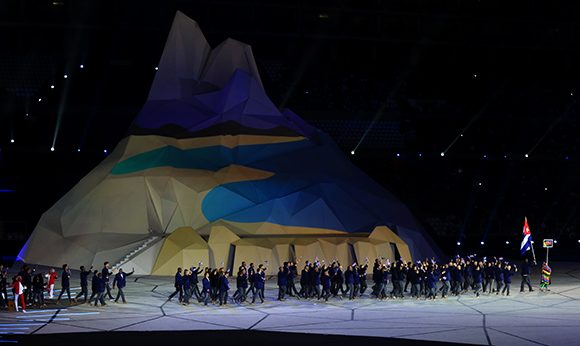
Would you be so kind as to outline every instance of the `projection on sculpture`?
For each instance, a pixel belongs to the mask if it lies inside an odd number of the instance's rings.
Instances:
[[[43,215],[19,256],[24,262],[56,266],[63,264],[100,266],[105,261],[135,269],[140,274],[173,275],[177,266],[188,267],[201,262],[213,266],[236,267],[242,262],[266,262],[273,273],[282,262],[295,259],[339,259],[343,264],[381,257],[409,260],[438,256],[439,250],[405,205],[350,163],[329,136],[308,124],[288,109],[278,110],[265,93],[250,46],[229,38],[212,50],[195,21],[178,12],[171,28],[148,99],[133,123],[128,134],[109,156]]]

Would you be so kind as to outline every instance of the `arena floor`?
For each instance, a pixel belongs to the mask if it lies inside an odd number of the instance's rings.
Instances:
[[[0,342],[23,341],[30,334],[85,333],[110,331],[127,332],[154,331],[213,331],[217,330],[296,333],[377,337],[450,343],[462,343],[486,345],[580,345],[580,263],[553,263],[554,276],[550,293],[542,293],[536,288],[535,292],[519,293],[519,276],[514,281],[510,297],[485,294],[478,298],[471,294],[432,301],[410,299],[377,301],[366,296],[355,301],[332,299],[326,302],[290,298],[283,302],[276,301],[275,280],[268,280],[265,304],[249,304],[205,307],[196,303],[188,306],[179,305],[175,299],[167,303],[167,297],[172,291],[172,278],[146,277],[130,277],[126,290],[127,304],[117,304],[111,301],[104,307],[82,305],[70,306],[66,303],[41,310],[28,309],[28,313],[0,312]],[[539,275],[534,275],[533,282],[539,282]]]

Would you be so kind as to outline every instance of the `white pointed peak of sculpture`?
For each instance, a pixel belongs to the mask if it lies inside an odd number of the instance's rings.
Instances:
[[[258,83],[263,88],[251,47],[245,43],[229,38],[213,49],[209,45],[197,22],[178,11],[175,16],[169,35],[167,39],[149,95],[148,101],[168,100],[219,89],[225,86],[236,70],[241,70],[250,74]]]

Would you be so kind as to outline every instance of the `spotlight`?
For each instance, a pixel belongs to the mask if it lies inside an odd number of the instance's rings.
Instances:
[[[580,239],[578,239],[578,243],[580,243]]]
[[[77,152],[80,152],[82,150],[79,148],[78,147]]]
[[[485,155],[484,153],[483,158],[486,159],[487,157],[486,153]]]
[[[508,241],[505,242],[507,246],[508,245],[511,243]]]
[[[502,156],[506,159],[507,159],[507,155]]]
[[[445,155],[445,152],[441,152],[440,155],[442,157],[446,156]]]
[[[486,243],[483,241],[481,241],[480,244],[483,245]]]
[[[56,87],[53,85],[51,85],[50,88],[53,89]]]
[[[546,186],[544,190],[547,191],[548,191],[548,188]]]
[[[42,100],[42,98],[40,98],[39,97],[38,102],[41,102]]]
[[[478,186],[482,186],[482,183],[480,182],[479,181]]]
[[[524,158],[528,158],[529,156],[530,155],[526,153],[524,156],[526,157]]]
[[[29,113],[25,113],[25,116],[28,117],[29,115]]]
[[[156,71],[158,71],[158,67],[156,65],[155,70]]]
[[[306,89],[305,94],[309,94],[309,91],[307,90]]]
[[[478,75],[477,74],[473,74],[473,77],[476,78],[477,78]]]
[[[400,153],[397,153],[396,156],[399,157],[400,157]]]
[[[460,137],[463,137],[465,135],[462,133],[461,132]]]
[[[569,158],[569,156],[565,156],[565,160],[568,160]]]
[[[13,139],[10,140],[11,143],[15,143],[15,140]]]
[[[84,65],[82,64],[81,63],[79,67],[81,68],[79,69],[84,69]]]
[[[355,155],[355,151],[353,149],[351,152],[351,155]]]
[[[108,153],[107,149],[105,149],[103,150],[104,154],[107,154]]]
[[[573,92],[570,92],[570,96],[573,96],[574,95]]]
[[[68,77],[67,73],[66,75],[65,73],[63,77],[65,78],[63,79],[65,79],[69,78]]]
[[[460,246],[461,244],[461,243],[459,240],[456,244],[458,245],[456,246]],[[580,243],[580,240],[579,241]]]
[[[51,152],[54,152],[55,150],[54,146],[53,148],[52,146],[50,149]]]
[[[554,240],[554,244],[557,244],[559,242],[556,240]]]
[[[418,153],[418,156],[421,157],[422,157],[422,153]]]

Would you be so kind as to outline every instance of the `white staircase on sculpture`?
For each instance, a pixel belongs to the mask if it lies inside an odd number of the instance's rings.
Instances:
[[[161,238],[160,236],[153,236],[151,237],[146,239],[140,246],[129,253],[126,256],[113,266],[113,268],[117,268],[117,269],[149,248],[150,245],[154,244],[157,240]]]

